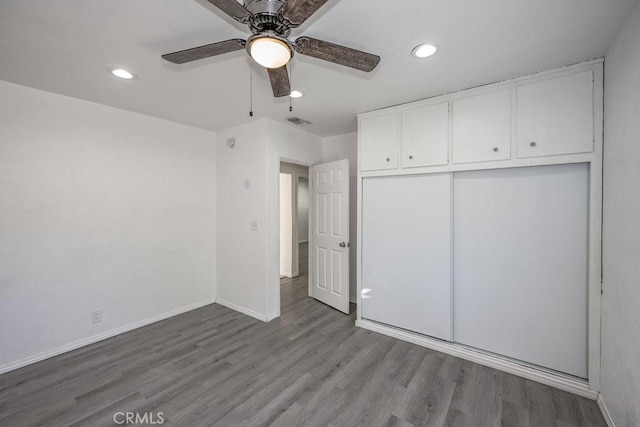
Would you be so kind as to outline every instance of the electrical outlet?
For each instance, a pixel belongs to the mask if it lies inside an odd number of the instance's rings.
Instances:
[[[91,312],[91,319],[92,323],[98,323],[102,321],[102,310],[99,310]]]
[[[251,230],[253,231],[257,231],[258,229],[258,221],[253,220],[251,223]]]

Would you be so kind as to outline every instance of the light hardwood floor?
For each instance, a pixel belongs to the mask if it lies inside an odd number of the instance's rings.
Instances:
[[[347,316],[307,297],[307,280],[304,274],[298,278],[281,280],[282,316],[266,324],[218,305],[211,305],[0,376],[0,426],[114,425],[113,416],[116,412],[163,413],[164,426],[293,426],[302,425],[325,426],[532,426],[605,426],[595,402],[498,371],[355,327],[353,315]]]

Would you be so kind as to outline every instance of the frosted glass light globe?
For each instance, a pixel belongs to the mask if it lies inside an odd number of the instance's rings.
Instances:
[[[291,51],[288,45],[282,41],[275,38],[267,37],[263,37],[252,40],[250,47],[250,55],[257,63],[264,67],[274,69],[279,68],[287,64],[291,58]]]

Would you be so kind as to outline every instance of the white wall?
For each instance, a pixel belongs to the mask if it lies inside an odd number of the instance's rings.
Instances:
[[[323,162],[327,162],[344,159],[349,159],[350,181],[350,222],[349,220],[351,249],[350,250],[350,297],[353,303],[356,299],[356,290],[357,286],[356,279],[357,230],[357,132],[325,138],[322,143],[323,151]]]
[[[262,320],[269,320],[279,315],[279,235],[279,175],[281,159],[309,165],[321,161],[321,139],[308,133],[268,119],[261,119],[249,124],[218,132],[218,216],[218,288],[217,301]],[[230,149],[225,145],[228,137],[236,137],[236,148]],[[250,220],[258,220],[259,231],[250,231]],[[244,189],[244,181],[251,179],[251,189]]]
[[[215,133],[104,106],[0,81],[0,372],[67,350],[160,317],[212,302],[215,294],[216,257],[215,244],[216,187],[215,180]],[[102,309],[103,322],[94,324],[90,322],[90,312]]]
[[[266,314],[266,205],[266,118],[245,125],[218,132],[217,155],[217,271],[217,290],[216,301],[254,316],[263,318]],[[235,147],[231,149],[227,146],[226,139],[233,136],[236,141]],[[258,231],[252,231],[250,223],[254,220],[258,222]]]
[[[298,199],[297,203],[298,219],[298,242],[300,243],[308,241],[309,219],[309,182],[308,178],[302,178],[298,177]]]
[[[635,9],[607,52],[605,66],[605,123],[604,156],[603,272],[604,282],[602,332],[602,372],[601,389],[602,397],[618,427],[640,425],[640,319],[640,222],[640,5],[636,5]]]
[[[280,275],[292,278],[293,249],[292,245],[293,241],[293,233],[292,196],[292,174],[280,173],[280,183],[279,187],[280,201],[279,209],[280,221],[280,237],[279,241],[280,247]]]

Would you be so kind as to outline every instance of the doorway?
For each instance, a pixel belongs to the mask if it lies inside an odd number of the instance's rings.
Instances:
[[[350,278],[349,258],[351,251],[349,219],[349,161],[345,159],[306,167],[281,161],[279,165],[279,180],[278,261],[277,265],[280,269],[280,304],[281,313],[287,310],[289,305],[299,298],[311,297],[333,308],[348,314],[350,313]],[[294,288],[295,300],[289,299]]]
[[[280,162],[280,209],[279,213],[280,221],[279,253],[280,261],[280,280],[296,278],[307,273],[309,229],[309,167],[285,162]]]

